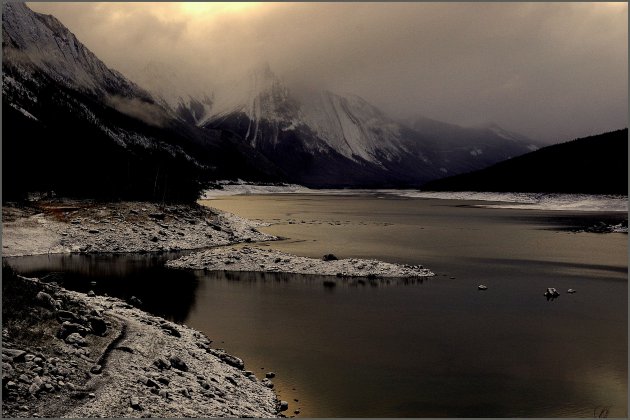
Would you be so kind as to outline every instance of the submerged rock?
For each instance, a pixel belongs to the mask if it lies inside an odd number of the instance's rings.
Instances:
[[[322,257],[323,261],[335,261],[339,259],[333,254],[327,254]]]

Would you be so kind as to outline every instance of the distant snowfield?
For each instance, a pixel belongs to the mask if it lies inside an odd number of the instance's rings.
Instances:
[[[228,184],[222,184],[223,189],[210,189],[205,191],[201,199],[212,199],[225,196],[244,195],[280,194],[299,193],[307,193],[316,191],[296,184],[278,185],[266,185],[244,184],[239,184],[234,185]]]
[[[547,210],[564,211],[619,212],[628,212],[628,196],[576,194],[512,193],[490,192],[434,192],[415,190],[378,189],[311,189],[297,184],[279,185],[260,185],[240,183],[238,184],[222,184],[223,189],[213,189],[205,191],[202,199],[212,199],[226,196],[243,195],[288,194],[350,195],[364,195],[383,194],[401,197],[490,202],[479,206],[490,208]]]
[[[457,200],[470,200],[492,202],[492,204],[483,204],[483,207],[496,208],[552,210],[607,212],[611,211],[628,212],[628,196],[620,196],[579,194],[569,194],[519,193],[481,192],[429,192],[405,190],[391,192],[400,196],[414,198],[427,198]]]

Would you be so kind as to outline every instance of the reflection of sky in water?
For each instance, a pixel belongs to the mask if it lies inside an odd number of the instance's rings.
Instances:
[[[416,287],[360,288],[344,287],[327,290],[320,279],[309,279],[298,276],[271,274],[263,277],[258,273],[198,273],[202,278],[195,305],[185,323],[226,340],[221,345],[246,358],[247,368],[257,372],[260,367],[278,372],[276,384],[285,398],[299,398],[303,415],[448,416],[589,416],[596,405],[615,406],[610,413],[625,414],[625,381],[610,381],[609,370],[622,379],[626,371],[626,323],[624,318],[626,285],[622,282],[580,278],[578,295],[566,295],[563,290],[576,284],[576,278],[553,274],[554,283],[563,292],[558,300],[548,303],[542,294],[549,277],[540,279],[527,273],[505,277],[519,265],[515,264],[496,271],[489,278],[492,286],[487,292],[478,292],[474,284],[465,278],[433,278]],[[472,274],[480,270],[478,265],[467,265]]]

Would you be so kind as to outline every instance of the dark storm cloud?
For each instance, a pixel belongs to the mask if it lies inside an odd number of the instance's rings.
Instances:
[[[195,80],[211,86],[224,80],[237,79],[251,67],[266,62],[298,90],[323,88],[357,94],[379,106],[396,118],[406,118],[420,114],[433,118],[465,125],[493,122],[535,138],[562,140],[627,126],[627,6],[623,3],[266,3],[240,6],[132,3],[30,3],[33,9],[55,15],[105,62],[131,76],[150,61],[170,63],[182,76],[178,83]]]

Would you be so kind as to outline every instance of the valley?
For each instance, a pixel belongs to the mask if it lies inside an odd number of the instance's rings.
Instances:
[[[627,271],[628,195],[627,62],[627,10],[626,3],[487,4],[483,3],[6,3],[2,15],[2,176],[2,413],[4,417],[239,417],[627,417]]]

